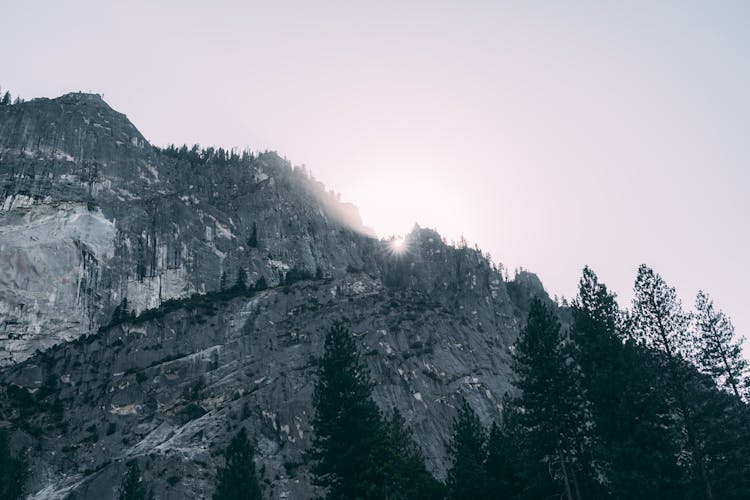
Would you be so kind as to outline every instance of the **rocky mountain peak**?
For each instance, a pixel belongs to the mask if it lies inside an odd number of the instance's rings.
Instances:
[[[38,98],[12,106],[4,107],[0,112],[0,150],[4,157],[14,153],[32,155],[38,160],[53,159],[63,159],[78,163],[89,161],[106,161],[120,149],[145,149],[149,144],[126,116],[113,110],[98,94],[69,93],[54,99]]]
[[[151,147],[125,116],[111,109],[98,95],[74,93],[54,99],[39,99],[0,109],[0,261],[10,264],[0,268],[0,356],[2,387],[0,412],[19,432],[16,440],[35,444],[31,459],[36,498],[62,498],[72,491],[84,498],[108,498],[127,460],[148,461],[156,491],[163,497],[210,496],[215,453],[241,424],[256,441],[273,498],[309,498],[315,495],[305,456],[311,438],[311,397],[315,357],[320,355],[324,331],[336,318],[348,321],[376,382],[374,397],[383,411],[398,409],[417,433],[431,469],[441,476],[446,469],[445,441],[459,398],[467,399],[485,423],[496,417],[503,394],[509,389],[509,346],[517,335],[524,307],[532,293],[545,293],[531,278],[509,283],[480,250],[448,245],[436,231],[417,227],[407,236],[405,252],[394,252],[389,242],[377,240],[362,223],[355,206],[343,203],[306,172],[273,153],[230,153],[212,149]],[[41,410],[29,415],[18,402],[36,397]]]

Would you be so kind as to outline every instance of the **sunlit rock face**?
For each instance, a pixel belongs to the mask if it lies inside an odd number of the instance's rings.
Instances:
[[[174,159],[151,147],[125,116],[112,110],[97,95],[69,94],[55,100],[41,99],[0,109],[0,257],[5,265],[0,275],[0,364],[24,360],[35,351],[90,331],[107,322],[113,309],[125,298],[136,312],[159,306],[162,301],[218,288],[223,272],[231,285],[242,266],[251,282],[263,276],[273,284],[289,269],[333,271],[363,264],[362,246],[368,244],[367,231],[349,207],[342,206],[304,173],[270,152],[239,165],[195,165]],[[252,248],[247,244],[255,224],[258,244]],[[337,223],[344,212],[348,225]]]
[[[3,321],[3,329],[0,338],[4,348],[0,353],[3,363],[22,361],[37,349],[43,350],[62,340],[71,340],[92,328],[98,309],[94,295],[99,287],[100,264],[109,261],[114,255],[115,225],[99,212],[89,211],[85,205],[66,202],[33,204],[29,206],[15,207],[11,195],[6,202],[7,210],[0,214],[0,312]]]
[[[433,231],[416,227],[399,248],[373,238],[350,205],[342,205],[304,172],[271,152],[240,162],[192,163],[151,147],[124,116],[110,109],[97,95],[71,94],[0,108],[0,354],[0,413],[15,430],[13,443],[30,448],[32,498],[111,498],[129,459],[138,459],[158,498],[211,497],[218,453],[242,425],[257,441],[259,466],[268,498],[311,498],[320,493],[311,485],[306,451],[310,446],[315,357],[321,355],[324,333],[335,319],[347,320],[375,382],[374,398],[383,411],[398,409],[411,425],[432,471],[442,478],[447,465],[445,448],[459,397],[466,398],[485,424],[497,417],[503,395],[510,389],[509,348],[516,337],[531,295],[546,296],[540,282],[528,273],[510,282],[477,250],[450,247]],[[263,276],[271,288],[250,296],[226,297],[216,294],[224,281],[231,287],[242,267],[250,284]],[[129,309],[148,313],[139,319],[111,323],[112,312],[126,298]],[[280,284],[291,271],[306,271],[299,282]]]

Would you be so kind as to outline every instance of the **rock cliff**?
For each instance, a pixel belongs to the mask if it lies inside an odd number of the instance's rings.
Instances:
[[[440,478],[446,470],[445,448],[458,397],[465,397],[486,424],[497,417],[502,396],[510,388],[509,347],[517,336],[530,296],[546,294],[535,275],[523,273],[510,282],[480,251],[447,245],[436,232],[416,227],[406,238],[405,252],[394,252],[389,242],[376,239],[351,206],[342,204],[318,182],[274,153],[233,153],[153,148],[124,115],[113,111],[98,95],[68,94],[56,99],[40,99],[0,108],[0,360],[0,418],[13,429],[13,445],[30,448],[33,498],[111,498],[129,459],[138,458],[159,498],[211,497],[217,455],[239,426],[245,426],[258,443],[258,462],[268,498],[312,498],[306,453],[311,438],[311,399],[315,359],[321,352],[324,332],[335,318],[348,321],[376,384],[374,396],[382,410],[399,409],[413,429],[432,469]],[[262,279],[270,286],[262,291],[237,294],[224,292],[241,276],[250,284]]]

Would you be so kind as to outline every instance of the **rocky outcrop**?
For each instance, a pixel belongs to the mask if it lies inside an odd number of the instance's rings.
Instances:
[[[458,398],[466,398],[486,424],[498,416],[502,397],[510,388],[509,347],[516,337],[530,296],[545,293],[537,279],[528,273],[511,282],[478,250],[448,246],[435,231],[416,228],[406,238],[404,251],[395,252],[389,242],[374,239],[350,206],[343,206],[304,172],[272,153],[200,159],[152,147],[122,115],[111,110],[98,96],[72,94],[51,100],[42,99],[0,109],[0,183],[4,200],[0,219],[0,342],[6,367],[0,374],[0,417],[12,428],[15,447],[29,447],[34,498],[111,498],[129,459],[139,459],[159,498],[210,497],[217,454],[241,425],[257,440],[259,465],[268,498],[312,498],[316,492],[310,481],[306,451],[310,445],[314,366],[327,328],[335,318],[348,321],[375,383],[374,398],[383,411],[398,409],[413,428],[431,469],[441,478],[446,468],[445,447]],[[222,293],[242,269],[251,284],[262,277],[271,287],[256,293]],[[132,314],[112,316],[125,297]]]
[[[69,94],[57,99],[40,99],[0,109],[0,259],[6,272],[0,275],[0,365],[24,360],[32,353],[100,327],[124,298],[136,312],[156,307],[163,301],[217,289],[224,273],[233,281],[242,267],[252,282],[262,276],[273,284],[292,268],[330,272],[364,265],[362,247],[371,243],[353,208],[340,204],[305,172],[270,152],[219,161],[209,158],[194,163],[152,147],[123,115],[112,110],[97,95]],[[255,231],[255,243],[248,242]]]

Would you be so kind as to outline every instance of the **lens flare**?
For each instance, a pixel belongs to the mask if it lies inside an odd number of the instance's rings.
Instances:
[[[405,238],[401,236],[397,236],[392,238],[389,242],[389,247],[391,254],[396,255],[403,255],[406,251],[408,247],[407,242]]]

